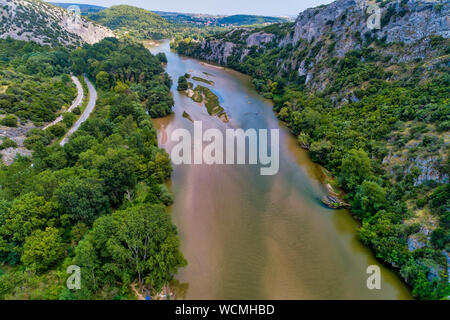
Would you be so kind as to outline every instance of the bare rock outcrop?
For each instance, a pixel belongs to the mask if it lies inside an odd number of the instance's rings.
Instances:
[[[43,45],[58,46],[58,45],[69,46],[78,46],[84,43],[92,44],[100,41],[106,37],[114,37],[113,33],[110,29],[87,20],[72,12],[62,8],[56,7],[40,0],[0,0],[0,33],[0,38],[4,39],[10,37],[14,39],[28,41],[33,41]]]

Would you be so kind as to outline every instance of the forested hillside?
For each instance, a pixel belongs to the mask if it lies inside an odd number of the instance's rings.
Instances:
[[[157,294],[171,280],[177,269],[187,263],[179,250],[179,241],[176,228],[164,210],[173,200],[165,184],[172,171],[169,155],[157,146],[156,132],[146,111],[157,117],[171,112],[172,100],[169,94],[171,80],[162,68],[160,60],[141,45],[110,38],[94,45],[86,45],[65,55],[61,65],[43,66],[42,75],[53,69],[56,74],[69,67],[76,74],[86,73],[96,84],[99,94],[95,111],[70,138],[69,142],[63,147],[49,140],[45,131],[35,130],[33,142],[29,146],[34,150],[32,159],[19,157],[11,166],[0,165],[0,295],[1,299],[134,299],[133,287],[147,295]],[[6,48],[2,52],[2,60],[7,62],[10,55],[17,55],[17,64],[27,57],[25,52],[36,52],[37,58],[52,57],[59,51],[7,39],[11,53]],[[68,275],[66,271],[69,265],[78,265],[83,271],[81,290],[70,291],[65,284]],[[35,66],[24,64],[23,73]],[[134,254],[137,247],[140,254]]]
[[[378,258],[393,267],[413,289],[413,295],[423,299],[439,299],[450,295],[449,276],[450,228],[449,141],[450,115],[449,95],[450,89],[449,61],[450,45],[445,27],[449,12],[449,3],[410,1],[377,1],[381,9],[381,29],[368,29],[366,8],[362,1],[340,0],[329,5],[307,10],[301,13],[295,23],[277,24],[257,29],[243,28],[210,37],[199,43],[188,39],[173,44],[180,53],[219,63],[251,75],[255,86],[265,97],[273,99],[274,110],[298,138],[299,146],[309,149],[312,159],[326,167],[336,177],[335,186],[344,189],[354,217],[361,221],[360,239],[373,250]]]
[[[0,84],[1,88],[0,103],[0,114],[14,115],[24,124],[28,119],[36,125],[40,125],[45,122],[49,122],[55,119],[57,113],[63,106],[71,103],[75,96],[75,88],[69,77],[70,69],[69,52],[63,48],[51,49],[29,42],[8,40],[0,40]]]
[[[136,7],[125,5],[119,5],[108,8],[97,13],[89,14],[89,19],[93,20],[112,29],[120,36],[125,36],[140,40],[145,40],[154,39],[152,40],[169,39],[178,36],[187,36],[202,37],[216,30],[211,28],[201,27],[188,24],[173,23],[152,12]]]
[[[2,137],[0,148],[3,162],[9,164],[13,162],[16,154],[30,155],[30,143],[34,138],[33,132],[37,131],[41,135],[41,130],[37,128],[54,120],[58,115],[63,115],[66,121],[45,131],[47,142],[57,139],[58,135],[63,134],[71,124],[67,120],[72,119],[77,115],[66,111],[76,96],[75,86],[70,77],[70,71],[69,51],[63,48],[57,48],[53,49],[28,42],[14,40],[10,39],[0,40],[0,133]]]

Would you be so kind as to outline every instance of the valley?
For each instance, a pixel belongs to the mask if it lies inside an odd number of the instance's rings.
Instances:
[[[447,1],[405,0],[340,0],[301,11],[296,19],[246,14],[202,14],[169,12],[135,7],[127,3],[102,7],[89,4],[79,5],[80,14],[65,9],[78,4],[48,3],[40,0],[0,0],[0,280],[0,300],[211,300],[410,300],[444,300],[450,298],[450,186],[449,15],[450,7]],[[226,161],[216,160],[230,150],[222,137],[238,131],[248,133],[248,139],[266,160],[266,166],[238,150]],[[194,137],[179,154],[172,154],[180,132]],[[83,272],[76,290],[67,283],[74,266]],[[369,282],[371,270],[380,271],[376,291]],[[270,139],[262,150],[260,132],[269,132]],[[207,154],[197,144],[211,142]],[[214,131],[214,142],[202,133]],[[223,147],[212,156],[211,145]]]

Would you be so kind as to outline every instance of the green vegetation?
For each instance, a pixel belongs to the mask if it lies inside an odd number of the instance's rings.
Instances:
[[[448,137],[450,114],[449,99],[448,40],[432,38],[429,43],[429,55],[426,59],[394,63],[387,51],[408,54],[416,47],[402,44],[388,44],[371,36],[355,34],[362,49],[349,51],[341,59],[335,55],[335,35],[329,33],[321,39],[309,41],[301,40],[295,45],[278,46],[279,42],[292,31],[292,25],[270,25],[260,30],[274,34],[273,41],[262,46],[247,47],[244,37],[258,30],[248,32],[243,30],[216,35],[210,39],[232,42],[236,45],[226,65],[253,76],[256,89],[267,98],[273,99],[275,111],[280,119],[286,121],[302,147],[309,149],[311,158],[325,167],[337,178],[338,186],[346,192],[346,202],[351,203],[351,211],[362,224],[359,233],[361,240],[375,251],[376,257],[395,268],[412,288],[414,296],[423,299],[439,299],[450,295],[446,260],[443,250],[450,252],[449,233],[449,201],[450,197],[448,179],[450,175]],[[200,57],[207,57],[212,49],[186,39],[174,45],[179,53]],[[423,235],[424,230],[430,234],[422,247],[411,247],[410,240]],[[430,180],[426,174],[430,167],[436,173]],[[428,46],[427,40],[419,45]],[[298,73],[303,68],[305,74]]]
[[[246,25],[255,25],[262,24],[277,23],[281,23],[286,21],[287,20],[283,18],[263,16],[245,15],[232,15],[230,16],[223,17],[218,19],[218,24],[221,25],[235,25],[239,26]]]
[[[147,294],[156,294],[171,281],[178,268],[184,266],[186,262],[179,250],[179,241],[176,230],[164,208],[174,202],[165,184],[172,171],[169,155],[157,146],[156,131],[145,109],[152,94],[169,95],[170,80],[161,67],[160,61],[140,45],[109,39],[92,46],[87,45],[71,53],[72,69],[78,74],[85,73],[94,80],[100,72],[106,72],[108,79],[98,91],[98,101],[93,113],[70,138],[64,147],[52,142],[53,136],[63,133],[58,127],[74,121],[72,116],[64,115],[64,121],[44,131],[37,129],[30,130],[26,144],[35,150],[32,158],[19,158],[10,166],[0,165],[0,264],[2,271],[0,278],[0,299],[133,299],[132,283],[137,283],[139,289]],[[64,286],[68,276],[65,269],[70,265],[78,265],[82,271],[82,289],[71,291]],[[156,94],[154,86],[159,90]]]
[[[17,117],[11,114],[6,116],[0,120],[0,124],[5,126],[12,127],[17,127],[17,121],[18,121]]]
[[[261,26],[262,24],[279,23],[285,22],[289,19],[277,17],[260,16],[250,15],[240,15],[220,16],[204,14],[177,13],[156,11],[154,12],[173,23],[182,24],[200,25],[207,26],[205,25],[220,26],[240,26],[257,25]]]
[[[158,58],[154,57],[143,45],[139,45],[127,40],[122,42],[113,38],[108,38],[97,44],[92,45],[87,45],[72,52],[70,59],[72,68],[77,75],[86,72],[91,79],[95,79],[97,87],[104,90],[113,88],[116,92],[120,93],[131,91],[138,95],[139,100],[144,101],[150,116],[154,118],[166,116],[171,113],[174,102],[170,94],[171,79],[164,71]],[[130,109],[135,107],[132,105],[126,105],[128,101],[123,101],[123,109]],[[119,108],[115,108],[111,111],[120,113]]]
[[[110,28],[114,31],[121,37],[128,37],[139,40],[153,40],[170,39],[177,36],[182,38],[189,36],[196,39],[200,39],[209,34],[219,30],[222,32],[223,28],[204,27],[187,24],[173,23],[152,12],[136,7],[125,5],[117,5],[98,12],[87,15],[92,20]]]
[[[9,148],[16,148],[17,146],[16,142],[7,137],[3,137],[2,139],[2,143],[0,145],[0,150],[3,150]]]
[[[178,85],[177,90],[179,91],[183,91],[187,90],[189,86],[188,87],[188,83],[187,80],[185,76],[180,76],[178,80]]]
[[[65,11],[52,5],[40,0],[24,0],[20,1],[3,1],[0,7],[0,14],[1,18],[0,31],[0,35],[10,35],[14,38],[20,37],[20,39],[31,41],[35,41],[45,45],[56,47],[63,45],[72,47],[81,45],[83,42],[80,36],[74,33],[70,32],[66,26],[60,22],[65,16]]]
[[[210,80],[205,79],[200,77],[195,76],[191,78],[193,79],[191,80],[199,81],[197,82],[202,82],[210,85],[214,85],[214,82]]]
[[[193,121],[190,115],[185,111],[184,110],[182,115],[184,119],[185,118],[191,121],[192,122]]]
[[[194,90],[194,94],[191,98],[196,102],[204,102],[206,108],[209,115],[219,117],[222,121],[226,122],[228,121],[228,117],[223,108],[220,106],[218,97],[213,93],[210,89],[200,85],[197,85]]]
[[[1,125],[15,126],[16,119],[13,115],[25,122],[30,119],[36,126],[44,123],[53,121],[62,107],[70,105],[76,95],[76,89],[69,76],[69,52],[63,48],[52,49],[32,43],[8,39],[0,41],[0,113],[9,115],[1,120]]]

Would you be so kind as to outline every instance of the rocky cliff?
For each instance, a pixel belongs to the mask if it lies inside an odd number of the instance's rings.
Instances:
[[[309,9],[299,14],[294,24],[287,24],[278,28],[270,26],[262,30],[248,29],[235,29],[222,35],[204,40],[199,55],[203,59],[227,65],[228,59],[231,55],[239,54],[239,61],[243,60],[252,46],[263,48],[273,44],[283,49],[289,45],[302,47],[302,43],[306,43],[319,46],[313,54],[313,62],[319,62],[323,56],[328,56],[326,44],[333,44],[334,55],[342,58],[348,51],[361,48],[361,41],[365,38],[371,38],[388,43],[401,43],[407,46],[414,45],[423,40],[436,35],[448,39],[450,34],[449,1],[444,2],[427,0],[389,0],[377,4],[362,0],[337,0],[331,4]],[[306,76],[314,64],[305,65],[306,56],[302,59],[292,56],[290,60],[291,67],[296,67],[299,73]],[[419,44],[419,50],[411,50],[411,54],[403,55],[395,59],[406,61],[424,56]],[[283,64],[282,69],[290,67]]]
[[[45,45],[55,46],[59,45],[70,46],[74,45],[76,46],[86,43],[92,44],[100,41],[106,37],[114,37],[113,32],[107,28],[86,20],[73,12],[54,6],[39,0],[0,0],[0,38],[4,38],[11,37],[18,40],[33,41]]]

